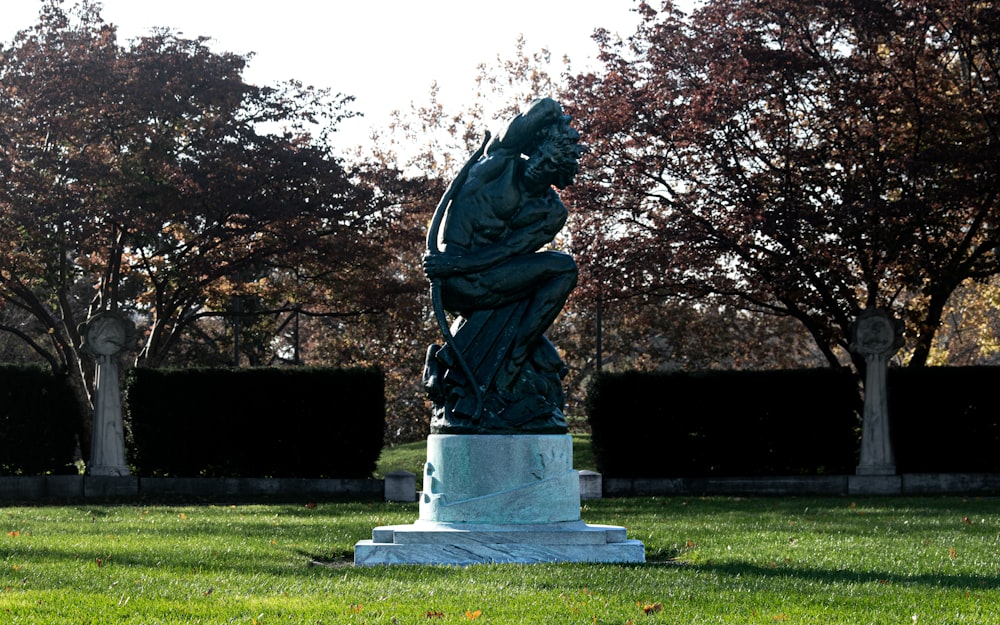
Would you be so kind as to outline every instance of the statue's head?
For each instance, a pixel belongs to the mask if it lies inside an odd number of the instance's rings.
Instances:
[[[561,189],[572,183],[578,170],[578,160],[584,149],[579,143],[580,135],[570,124],[571,118],[563,113],[562,107],[552,98],[543,98],[533,102],[526,111],[514,118],[489,148],[488,153],[493,154],[504,152],[513,156],[527,156],[527,162],[524,175],[526,184],[531,187],[546,188],[553,185]]]

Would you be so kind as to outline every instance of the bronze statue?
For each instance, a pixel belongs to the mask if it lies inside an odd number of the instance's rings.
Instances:
[[[557,102],[548,98],[535,101],[526,111],[512,120],[500,136],[490,141],[489,134],[444,195],[429,228],[424,270],[432,285],[432,297],[446,345],[432,345],[428,350],[424,381],[434,406],[432,433],[565,433],[562,382],[566,369],[557,351],[544,334],[561,310],[577,279],[577,265],[570,255],[552,250],[538,251],[549,245],[567,221],[567,210],[553,187],[564,188],[573,182],[581,150],[579,136]],[[449,329],[444,310],[457,316]]]

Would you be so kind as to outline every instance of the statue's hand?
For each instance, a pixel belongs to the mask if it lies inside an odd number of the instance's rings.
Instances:
[[[432,279],[439,278],[444,278],[460,274],[464,271],[460,258],[453,255],[441,254],[429,254],[424,256],[423,263],[424,271],[428,278]]]

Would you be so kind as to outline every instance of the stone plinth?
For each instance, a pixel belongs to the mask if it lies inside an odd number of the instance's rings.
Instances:
[[[572,438],[568,435],[431,435],[429,440],[418,521],[413,524],[374,528],[371,540],[362,540],[355,545],[355,565],[402,564],[433,564],[464,565],[480,563],[597,562],[644,562],[644,546],[640,541],[627,539],[624,527],[585,524],[580,518],[580,478],[572,466]]]
[[[427,444],[427,458],[423,481],[423,493],[420,499],[420,520],[445,523],[540,524],[580,520],[579,476],[572,468],[572,438],[568,435],[430,435]]]
[[[874,474],[870,475],[857,475],[848,477],[848,494],[853,495],[898,495],[902,494],[902,477],[897,475],[883,475]]]
[[[643,543],[637,540],[629,540],[623,527],[586,524],[582,521],[549,524],[527,525],[452,524],[418,521],[412,525],[378,527],[374,530],[372,540],[361,541],[355,545],[355,565],[362,566],[385,564],[430,564],[469,565],[483,563],[539,563],[550,562],[641,563],[645,561]]]
[[[139,495],[139,478],[134,476],[89,476],[83,483],[83,495],[87,498],[104,498],[133,497]]]
[[[416,501],[415,475],[407,471],[400,470],[388,473],[385,477],[384,484],[384,497],[386,501],[395,502],[411,502]]]
[[[602,499],[603,495],[603,478],[601,473],[587,470],[579,470],[580,492],[581,499],[586,500]]]

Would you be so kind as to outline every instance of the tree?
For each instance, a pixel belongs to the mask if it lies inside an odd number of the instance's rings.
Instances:
[[[479,63],[473,91],[474,97],[459,109],[448,109],[439,98],[440,86],[435,82],[431,84],[426,102],[411,102],[410,110],[394,110],[387,128],[373,131],[371,144],[358,149],[356,157],[361,161],[390,167],[408,178],[434,180],[436,184],[447,184],[481,143],[484,131],[493,130],[517,114],[534,99],[555,94],[564,88],[564,82],[571,72],[569,58],[563,58],[556,64],[547,48],[530,51],[526,40],[521,35],[516,40],[513,55],[508,57],[499,55],[492,61]],[[440,194],[431,203],[431,212]]]
[[[974,282],[965,282],[951,297],[944,313],[942,325],[935,337],[935,344],[928,359],[928,364],[944,366],[1000,365],[1000,316],[996,315],[1000,307],[1000,276],[994,276],[986,283]]]
[[[997,275],[1000,230],[1000,12],[993,3],[962,0],[827,0],[807,4],[794,0],[709,0],[688,18],[667,1],[659,12],[641,3],[642,24],[626,42],[598,33],[605,72],[575,77],[568,96],[591,150],[581,168],[584,177],[571,192],[577,210],[587,209],[572,233],[590,283],[604,295],[667,294],[789,316],[803,323],[831,365],[837,365],[848,344],[849,323],[867,306],[886,307],[908,323],[911,367],[925,364],[949,297],[964,281]]]
[[[174,352],[211,334],[205,321],[252,313],[258,317],[305,310],[318,314],[357,314],[377,308],[377,286],[365,269],[380,266],[379,232],[382,224],[378,200],[354,182],[329,145],[336,123],[346,117],[349,98],[293,82],[260,88],[242,80],[247,57],[211,51],[205,39],[186,39],[163,29],[122,46],[113,27],[102,20],[98,4],[85,0],[65,11],[60,0],[44,0],[37,23],[0,52],[0,331],[20,339],[55,370],[68,372],[86,414],[89,401],[87,359],[80,357],[77,324],[99,310],[122,310],[137,321],[142,339],[135,362],[149,367],[169,363]],[[335,289],[359,298],[338,297],[325,302],[313,296]]]

